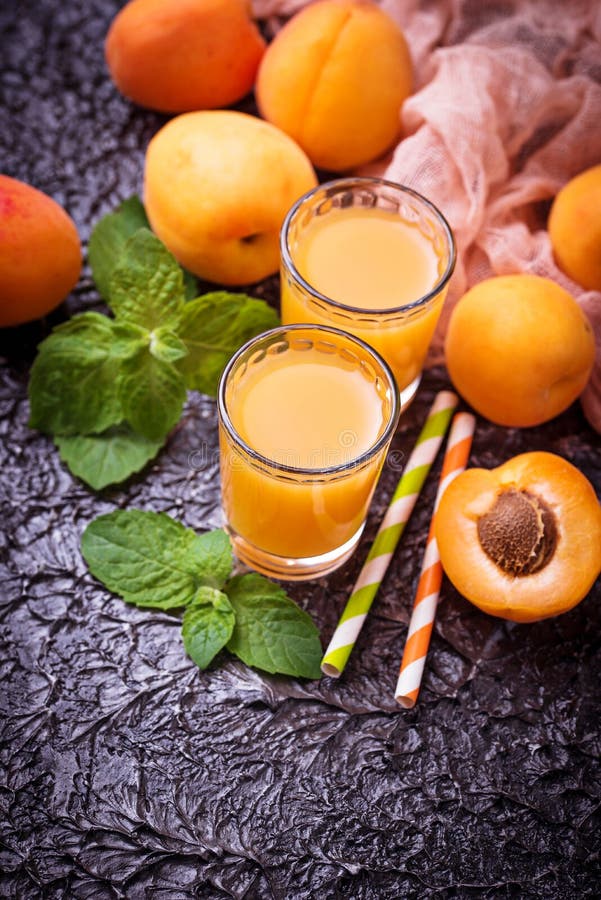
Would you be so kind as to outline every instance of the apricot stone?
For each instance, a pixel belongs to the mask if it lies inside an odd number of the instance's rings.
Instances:
[[[404,36],[394,21],[370,0],[322,0],[307,6],[289,20],[268,47],[259,68],[255,92],[261,115],[293,137],[305,151],[315,166],[328,170],[341,171],[369,162],[387,151],[399,135],[401,105],[412,90],[412,64]]]
[[[457,476],[445,490],[435,516],[435,535],[443,569],[456,588],[464,597],[487,613],[518,622],[531,622],[566,612],[587,596],[601,569],[601,509],[592,484],[575,466],[556,454],[534,451],[516,456],[494,469],[471,468]]]
[[[182,265],[203,279],[226,285],[250,284],[276,272],[279,266],[279,231],[288,210],[299,197],[316,185],[317,179],[309,159],[293,140],[274,126],[256,117],[234,111],[220,110],[188,113],[171,120],[152,138],[146,154],[144,184],[145,206],[152,228]]]
[[[252,89],[258,65],[265,49],[265,43],[256,25],[249,16],[249,6],[245,0],[132,0],[115,16],[108,33],[105,46],[106,60],[112,79],[123,94],[139,105],[166,112],[181,112],[227,106],[241,99]]]
[[[63,301],[78,281],[82,265],[80,240],[74,222],[58,203],[42,192],[20,181],[0,174],[0,327],[17,325],[37,319],[51,311]]]
[[[565,410],[582,392],[591,374],[595,353],[593,330],[585,314],[571,294],[549,279],[526,274],[492,277],[474,286],[459,300],[451,315],[445,341],[446,365],[453,384],[466,401],[480,414],[498,425],[522,427],[535,426],[553,418]]]
[[[552,205],[548,221],[548,230],[556,262],[563,272],[586,289],[593,290],[601,290],[601,163],[581,173],[568,182],[557,194]]]

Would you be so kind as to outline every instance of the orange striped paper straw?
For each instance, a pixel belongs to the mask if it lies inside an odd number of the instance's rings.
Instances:
[[[468,462],[475,426],[475,417],[468,413],[456,413],[452,422],[446,449],[419,580],[416,593],[395,694],[396,701],[405,708],[413,708],[418,696],[436,611],[443,572],[434,531],[435,514],[441,498],[445,490],[458,474],[464,470]]]

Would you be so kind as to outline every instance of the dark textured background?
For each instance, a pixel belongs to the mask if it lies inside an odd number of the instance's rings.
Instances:
[[[90,519],[117,506],[163,510],[200,530],[220,525],[214,403],[191,395],[185,415],[159,459],[122,488],[93,495],[63,468],[50,440],[27,429],[26,379],[36,343],[67,313],[100,305],[86,268],[73,297],[46,322],[1,333],[1,627],[0,896],[14,898],[249,898],[420,898],[424,897],[557,898],[600,896],[600,586],[569,615],[523,627],[485,617],[445,585],[419,705],[410,713],[395,706],[393,693],[436,480],[425,489],[343,679],[308,683],[258,674],[224,655],[203,674],[184,656],[177,623],[170,616],[129,608],[91,579],[78,551],[79,536]],[[130,105],[112,88],[103,65],[102,44],[116,1],[3,1],[0,7],[1,50],[0,169],[51,194],[72,214],[85,243],[94,221],[140,187],[145,146],[164,119]],[[479,424],[471,463],[490,467],[528,449],[547,449],[569,458],[601,489],[599,442],[576,405],[550,425],[521,432]],[[290,588],[320,626],[325,647],[397,479],[399,471],[390,462],[384,470],[364,540],[354,559],[330,578]],[[447,384],[444,372],[432,371],[395,438],[393,459],[409,452],[434,391]],[[253,291],[276,301],[277,278]]]

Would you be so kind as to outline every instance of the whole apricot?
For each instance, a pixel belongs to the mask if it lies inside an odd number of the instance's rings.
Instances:
[[[444,571],[459,592],[467,599],[487,613],[518,622],[530,622],[563,613],[578,604],[587,594],[601,571],[601,508],[592,485],[574,465],[552,453],[537,451],[518,455],[493,470],[475,468],[464,471],[451,482],[443,494],[435,518],[435,535]]]
[[[81,246],[76,226],[71,218],[59,204],[47,195],[29,185],[5,175],[0,175],[0,327],[11,326],[35,320],[51,311],[65,299],[78,281],[82,265]]]
[[[201,278],[227,285],[238,285],[256,282],[277,271],[279,264],[279,231],[288,209],[304,193],[316,185],[316,175],[307,157],[294,141],[274,126],[256,117],[233,111],[201,111],[182,115],[168,122],[152,139],[145,156],[144,195],[146,209],[152,228],[180,263]]]
[[[548,231],[556,261],[564,273],[588,290],[601,290],[601,163],[579,174],[569,181],[558,193],[553,202],[548,220]]]
[[[574,298],[551,279],[525,274],[491,277],[474,286],[458,302],[451,314],[445,341],[446,364],[451,379],[457,390],[472,407],[489,420],[499,425],[525,427],[540,424],[560,414],[581,394],[591,374],[595,352],[594,336],[590,322]]]
[[[394,21],[370,0],[322,0],[307,6],[289,20],[268,47],[258,71],[255,93],[261,115],[295,139],[317,167],[341,171],[374,160],[391,147],[400,132],[400,111],[403,102],[412,90],[412,65],[404,35]]]
[[[181,112],[227,106],[241,99],[252,89],[258,65],[266,45],[257,27],[250,17],[248,3],[243,0],[132,0],[117,15],[111,25],[105,42],[105,55],[110,74],[118,89],[127,97],[140,105],[166,112]]]

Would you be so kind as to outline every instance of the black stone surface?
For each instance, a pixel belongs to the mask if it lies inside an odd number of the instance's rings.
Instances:
[[[55,322],[79,309],[101,307],[86,267],[73,297],[44,322],[0,333],[1,377],[0,712],[0,897],[125,899],[236,898],[392,900],[398,898],[590,898],[600,896],[600,584],[575,611],[528,627],[481,615],[445,582],[419,705],[405,712],[394,703],[393,693],[437,479],[433,477],[424,491],[343,678],[309,683],[259,674],[223,655],[203,674],[184,656],[177,623],[170,616],[130,608],[91,579],[78,551],[80,532],[93,517],[119,506],[165,511],[200,531],[220,525],[215,406],[208,398],[191,394],[184,417],[158,460],[121,488],[93,495],[62,466],[50,440],[28,429],[27,377],[36,344]],[[145,145],[164,119],[123,101],[109,82],[101,56],[104,33],[119,4],[108,0],[5,2],[0,6],[1,48],[0,169],[53,195],[72,214],[85,244],[93,222],[139,188]],[[289,588],[319,625],[326,645],[435,391],[448,385],[444,370],[429,371],[415,403],[404,417],[380,483],[361,547],[349,564],[327,579]],[[492,467],[518,452],[543,448],[569,458],[601,490],[599,442],[576,405],[552,423],[525,432],[478,423],[471,464]],[[276,303],[277,278],[253,290]]]

